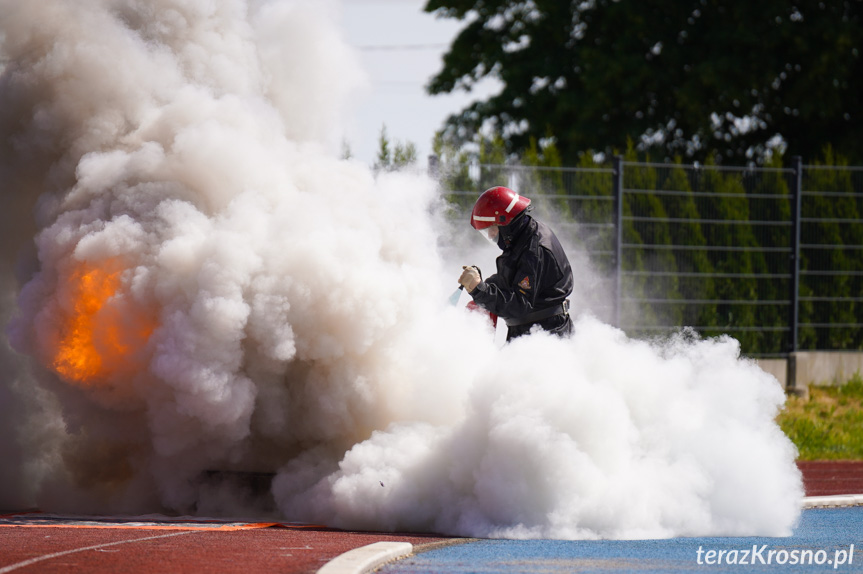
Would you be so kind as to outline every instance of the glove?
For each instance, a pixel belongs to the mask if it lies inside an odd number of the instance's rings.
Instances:
[[[482,280],[479,270],[473,266],[463,266],[463,272],[458,281],[467,291],[469,294]]]

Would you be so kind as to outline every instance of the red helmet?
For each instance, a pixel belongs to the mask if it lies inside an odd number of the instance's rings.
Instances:
[[[519,195],[514,191],[506,187],[498,186],[489,189],[482,193],[476,202],[472,210],[471,223],[472,227],[478,230],[482,230],[494,225],[505,226],[512,222],[514,218],[525,210],[530,203],[530,199]]]

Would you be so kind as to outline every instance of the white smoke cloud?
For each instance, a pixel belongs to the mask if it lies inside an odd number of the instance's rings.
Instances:
[[[56,0],[28,3],[0,0],[0,60],[8,62],[0,78],[0,171],[4,208],[3,285],[14,273],[22,286],[16,300],[2,299],[10,347],[0,349],[1,362],[13,375],[2,382],[2,428],[0,448],[14,463],[0,472],[6,504],[83,511],[251,512],[244,494],[201,483],[208,470],[279,472],[272,489],[281,516],[360,528],[425,530],[483,536],[611,537],[704,534],[782,534],[794,524],[802,491],[793,447],[772,421],[784,398],[776,381],[739,357],[735,342],[679,339],[662,346],[638,342],[594,320],[584,318],[570,341],[538,334],[501,348],[483,319],[446,304],[459,268],[441,253],[455,253],[435,185],[424,177],[404,173],[373,175],[363,164],[335,159],[342,110],[363,77],[333,23],[336,4],[318,1]]]
[[[799,512],[800,478],[793,464],[795,450],[772,421],[785,396],[774,379],[749,362],[740,359],[736,340],[695,341],[681,336],[660,347],[627,339],[622,333],[587,317],[579,321],[571,341],[540,334],[516,342],[479,360],[481,368],[469,392],[467,415],[456,425],[395,424],[350,449],[338,466],[315,485],[311,499],[291,490],[295,469],[288,467],[276,482],[276,492],[285,491],[282,506],[300,511],[307,518],[345,527],[444,532],[483,537],[632,538],[714,534],[719,535],[787,535]]]

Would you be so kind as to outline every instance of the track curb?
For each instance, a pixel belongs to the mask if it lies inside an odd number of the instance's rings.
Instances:
[[[863,505],[863,494],[850,494],[846,495],[838,495],[814,496],[804,497],[802,504],[803,508],[837,507],[858,506]]]
[[[413,553],[413,545],[406,542],[392,542],[382,541],[357,548],[340,555],[327,563],[317,571],[317,574],[362,574],[370,572],[387,562],[406,557]]]

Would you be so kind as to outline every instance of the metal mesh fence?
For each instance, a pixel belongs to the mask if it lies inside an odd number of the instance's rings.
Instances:
[[[475,164],[468,169],[467,189],[452,190],[449,197],[463,217],[479,193],[492,185],[506,185],[532,198],[535,215],[551,223],[564,242],[586,252],[600,282],[594,287],[613,294],[612,303],[591,308],[598,317],[618,325],[632,336],[651,337],[689,327],[706,336],[729,334],[740,340],[743,351],[752,356],[780,355],[798,349],[860,349],[863,339],[863,167],[802,166],[798,159],[791,168],[761,168],[625,162],[616,157],[612,164],[586,168],[545,168]]]
[[[863,167],[806,166],[802,172],[801,195],[800,239],[801,265],[799,289],[800,320],[799,327],[800,348],[831,349],[857,349],[863,345],[863,246]]]

